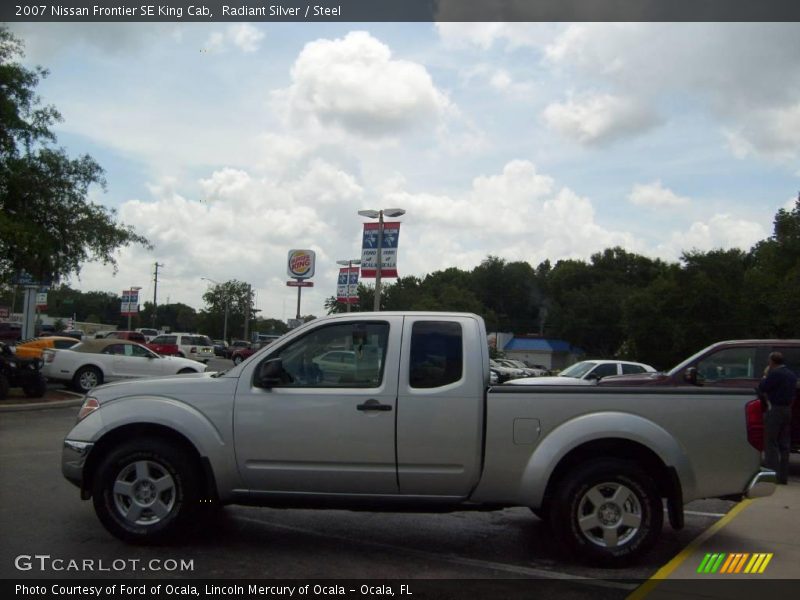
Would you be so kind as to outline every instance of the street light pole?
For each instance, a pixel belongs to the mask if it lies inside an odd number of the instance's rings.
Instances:
[[[342,265],[346,265],[348,268],[347,274],[346,295],[346,312],[351,312],[350,291],[350,273],[353,265],[357,266],[361,264],[361,259],[349,259],[347,260],[342,260],[336,261],[337,264]]]
[[[225,289],[223,299],[224,297],[224,312],[223,335],[223,340],[227,343],[227,328],[229,309],[229,299],[227,289]],[[200,278],[210,282],[218,286],[223,285],[209,278],[202,277]]]
[[[370,218],[378,218],[378,232],[376,266],[376,279],[373,311],[377,312],[380,311],[381,281],[382,261],[382,249],[384,229],[384,215],[391,217],[398,217],[403,215],[406,211],[400,208],[387,208],[389,209],[373,210],[371,209],[358,211],[358,214]]]

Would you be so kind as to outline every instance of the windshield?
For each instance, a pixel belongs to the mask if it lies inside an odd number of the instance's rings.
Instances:
[[[593,368],[595,367],[597,363],[589,361],[584,361],[575,364],[562,371],[559,375],[564,377],[581,378]]]

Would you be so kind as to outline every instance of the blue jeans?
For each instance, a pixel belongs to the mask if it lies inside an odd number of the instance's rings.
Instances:
[[[791,435],[791,406],[771,406],[764,416],[765,436],[765,467],[776,471],[779,483],[787,483]]]

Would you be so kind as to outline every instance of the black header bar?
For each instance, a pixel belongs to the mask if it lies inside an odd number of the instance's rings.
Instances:
[[[800,21],[800,2],[796,0],[221,0],[38,0],[11,0],[0,4],[0,20],[10,22],[300,22],[573,22],[757,22]]]

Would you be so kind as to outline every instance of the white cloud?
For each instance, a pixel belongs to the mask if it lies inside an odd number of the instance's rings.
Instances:
[[[545,108],[542,115],[548,126],[578,143],[590,145],[606,143],[650,129],[659,123],[659,119],[648,109],[633,99],[605,94],[589,94],[570,99],[563,103],[552,103]]]
[[[393,58],[390,48],[364,31],[348,33],[344,38],[332,40],[322,39],[307,43],[291,69],[292,85],[275,96],[287,106],[294,123],[310,122],[326,127],[332,127],[366,138],[377,138],[401,134],[410,129],[418,129],[436,122],[450,107],[450,102],[444,93],[437,89],[424,66],[410,61]]]
[[[691,202],[690,198],[678,195],[668,188],[664,188],[660,181],[656,181],[648,184],[638,184],[634,185],[631,192],[628,197],[629,203],[639,206],[658,208],[672,208],[688,206]]]
[[[245,53],[252,53],[258,50],[261,42],[265,37],[264,33],[249,23],[240,23],[236,24],[232,24],[222,31],[214,31],[208,37],[204,47],[205,50],[211,52],[220,52],[227,51],[231,45]]]
[[[696,23],[676,24],[654,23],[585,23],[570,25],[547,45],[545,51],[549,64],[595,86],[609,87],[612,93],[634,98],[638,104],[654,107],[670,100],[691,106],[701,107],[719,127],[732,153],[737,156],[758,156],[784,163],[800,159],[800,146],[796,143],[800,122],[800,108],[797,102],[800,86],[800,25],[796,23]]]
[[[720,248],[739,248],[747,251],[758,241],[767,237],[767,232],[761,224],[751,221],[738,218],[726,213],[714,214],[708,221],[697,221],[691,224],[687,231],[673,233],[668,243],[659,248],[661,254],[676,259],[682,252],[691,250],[708,251]]]
[[[453,49],[461,49],[476,47],[486,51],[496,44],[504,43],[508,49],[542,46],[551,39],[554,31],[561,26],[545,23],[514,23],[492,22],[459,22],[443,18],[435,24],[439,37],[446,47]],[[439,7],[445,12],[448,8],[447,3],[452,0],[440,0]],[[457,10],[462,10],[465,4],[462,0],[455,0]]]

